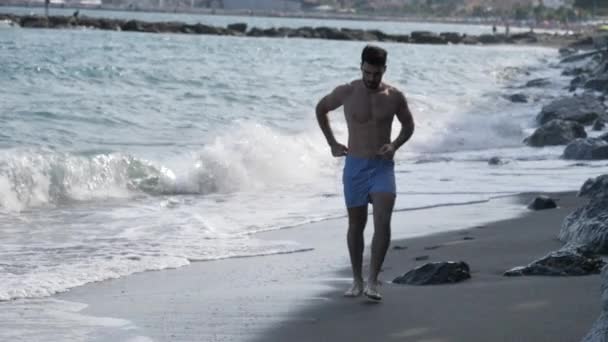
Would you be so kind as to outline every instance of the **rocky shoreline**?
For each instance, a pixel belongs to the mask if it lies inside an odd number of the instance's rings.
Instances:
[[[510,44],[533,44],[538,45],[561,46],[577,42],[586,37],[582,34],[564,35],[557,34],[525,32],[508,35],[500,34],[467,35],[455,32],[446,32],[438,33],[427,31],[415,31],[408,34],[390,34],[377,30],[369,30],[325,27],[275,28],[249,28],[246,23],[236,23],[221,27],[206,25],[201,23],[193,24],[188,24],[181,22],[152,22],[79,16],[48,16],[0,14],[0,21],[6,22],[10,25],[26,28],[49,28],[54,29],[87,28],[105,30],[156,33],[195,34],[230,36],[289,38],[307,38],[352,41],[367,41],[390,42],[418,44],[456,44],[479,45]]]

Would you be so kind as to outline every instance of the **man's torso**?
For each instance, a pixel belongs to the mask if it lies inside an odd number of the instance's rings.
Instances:
[[[376,158],[378,150],[385,144],[390,143],[392,122],[396,112],[399,108],[399,100],[398,91],[394,88],[383,83],[378,90],[372,91],[368,90],[359,79],[351,83],[352,90],[344,102],[344,111],[347,123],[349,136],[348,143],[349,154],[361,158]]]

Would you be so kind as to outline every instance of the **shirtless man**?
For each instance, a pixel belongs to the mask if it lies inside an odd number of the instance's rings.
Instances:
[[[382,297],[378,290],[378,278],[390,241],[390,222],[396,195],[393,155],[412,136],[414,129],[414,122],[403,93],[381,81],[386,68],[387,52],[382,48],[367,45],[363,50],[361,66],[362,78],[337,87],[329,94],[322,98],[316,108],[317,120],[334,157],[346,157],[343,175],[344,192],[349,221],[347,239],[353,275],[353,285],[344,295],[348,297],[357,297],[364,293],[370,299],[380,301]],[[374,233],[373,237],[368,282],[364,284],[362,273],[362,264],[364,245],[364,237],[363,232],[368,218],[368,202],[373,204]],[[335,138],[329,123],[328,113],[343,105],[348,129],[348,147],[338,142]],[[391,128],[395,115],[401,124],[401,130],[396,139],[391,142]]]

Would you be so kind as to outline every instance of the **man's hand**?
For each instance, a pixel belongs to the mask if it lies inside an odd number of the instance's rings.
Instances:
[[[393,160],[394,155],[396,150],[394,145],[390,143],[382,146],[377,153],[377,154],[380,158],[389,160]]]
[[[332,155],[335,157],[339,157],[346,156],[348,152],[348,148],[345,146],[341,144],[336,142],[330,146],[331,148]]]

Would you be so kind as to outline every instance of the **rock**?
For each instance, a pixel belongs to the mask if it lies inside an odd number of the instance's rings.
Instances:
[[[571,55],[563,59],[562,59],[560,63],[571,63],[580,61],[594,56],[601,53],[602,52],[598,50],[594,50],[594,51],[582,53],[580,54]]]
[[[539,41],[538,37],[535,33],[531,32],[524,32],[520,33],[516,33],[509,36],[509,41],[517,43],[517,42],[530,43],[534,43]]]
[[[597,199],[608,198],[608,173],[600,176],[593,178],[588,179],[582,186],[577,195],[579,197],[587,197],[591,199]]]
[[[578,194],[581,197],[590,197],[589,203],[577,209],[566,217],[563,222],[559,235],[560,240],[570,246],[583,246],[591,252],[604,254],[608,253],[608,209],[608,175],[602,175],[600,177],[589,179],[582,187]]]
[[[453,44],[458,44],[462,41],[463,37],[464,36],[459,33],[451,32],[444,32],[440,33],[440,37],[441,37],[447,42]]]
[[[601,288],[601,293],[602,311],[599,318],[596,321],[587,335],[583,338],[582,342],[608,342],[608,266],[603,268],[601,278],[602,283]]]
[[[575,54],[578,50],[573,48],[569,48],[565,47],[566,48],[561,48],[558,50],[559,54],[563,57],[567,57]]]
[[[488,161],[488,165],[498,166],[501,165],[507,164],[508,162],[507,160],[503,160],[503,159],[497,156],[493,156],[495,157],[491,157]]]
[[[608,142],[599,138],[587,138],[585,139],[579,138],[568,144],[563,153],[563,158],[571,160],[597,160],[608,159]]]
[[[227,25],[227,29],[232,30],[238,32],[245,33],[247,30],[248,25],[245,23],[233,23],[235,24],[231,24]]]
[[[504,35],[500,35],[496,34],[497,35],[489,34],[483,34],[478,37],[478,41],[483,44],[496,44],[503,43],[506,41],[506,37]]]
[[[543,107],[540,114],[535,118],[539,124],[543,125],[551,120],[556,119],[575,121],[585,125],[592,123],[600,117],[605,118],[605,108],[602,102],[594,96],[589,94],[584,94],[580,96],[566,97],[560,98]]]
[[[471,278],[469,266],[464,262],[437,262],[435,263],[428,263],[408,272],[402,276],[398,277],[393,280],[393,283],[399,284],[418,285],[428,285],[439,284],[456,283]]]
[[[608,92],[608,74],[606,73],[591,79],[585,82],[584,87],[587,89],[589,89],[602,92]]]
[[[524,94],[520,93],[516,94],[513,94],[509,96],[507,96],[507,99],[515,103],[527,103],[528,101],[528,96]]]
[[[538,129],[529,137],[523,141],[528,145],[534,147],[552,146],[559,145],[564,145],[578,138],[586,138],[587,135],[583,126],[577,122],[560,120],[551,120]]]
[[[422,255],[424,256],[419,256],[415,257],[414,261],[425,261],[430,259],[430,256],[426,255]]]
[[[530,81],[526,83],[525,87],[544,87],[550,85],[550,83],[549,79],[545,78],[538,78],[540,79],[535,79]]]
[[[570,83],[570,91],[573,91],[582,86],[584,86],[588,79],[588,76],[584,74],[581,74],[572,79]]]
[[[466,45],[476,45],[481,44],[476,36],[469,36],[465,35],[462,40],[461,42]]]
[[[412,42],[419,44],[445,44],[447,43],[445,39],[435,33],[428,31],[413,31],[410,36]]]
[[[49,20],[47,17],[41,16],[26,16],[22,17],[19,23],[21,27],[28,28],[48,28],[49,26]]]
[[[546,256],[533,262],[526,266],[516,267],[503,273],[506,276],[528,276],[532,275],[549,276],[580,276],[600,273],[601,270],[605,263],[602,259],[582,249],[572,248],[568,248],[552,252]]]
[[[608,142],[608,133],[605,133],[600,136],[598,138]]]
[[[122,31],[126,31],[143,32],[144,30],[143,26],[143,22],[136,20],[129,20],[122,25],[121,28]]]
[[[552,209],[557,208],[557,204],[552,198],[545,196],[538,196],[528,205],[528,209],[533,210],[539,210]]]
[[[603,119],[597,119],[593,124],[592,129],[595,131],[600,131],[604,129],[606,124],[606,121]],[[604,140],[606,140],[605,138]],[[607,137],[608,139],[608,136]]]

